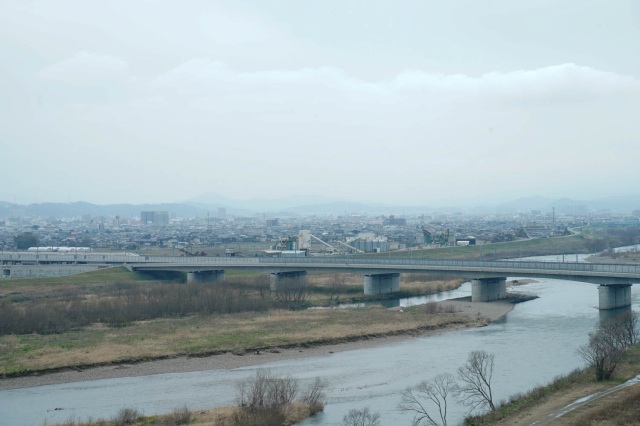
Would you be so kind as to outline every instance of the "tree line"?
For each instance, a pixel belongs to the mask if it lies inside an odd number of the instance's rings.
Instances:
[[[243,285],[244,281],[229,280],[222,283],[186,283],[126,284],[116,283],[105,288],[105,291],[97,295],[80,294],[76,291],[62,295],[30,299],[18,302],[0,301],[0,335],[13,334],[52,334],[66,332],[96,323],[102,323],[108,326],[122,326],[138,321],[164,318],[181,317],[198,314],[223,314],[247,312],[262,312],[272,309],[301,309],[308,305],[310,288],[305,280],[293,279],[283,280],[276,291],[268,291],[268,284],[263,277],[258,277],[253,285]]]
[[[235,285],[232,281],[219,285],[213,285],[205,283],[138,285],[114,285],[108,292],[96,296],[78,295],[70,297],[35,299],[14,303],[7,301],[0,303],[0,335],[37,333],[42,334],[61,333],[97,323],[101,323],[111,326],[123,326],[135,321],[147,320],[156,318],[179,317],[196,314],[222,314],[255,311],[265,311],[273,307],[274,303],[268,295],[257,293]]]

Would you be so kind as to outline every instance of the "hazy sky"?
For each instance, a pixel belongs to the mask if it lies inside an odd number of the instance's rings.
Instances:
[[[611,195],[638,193],[640,135],[640,1],[556,0],[517,1],[509,0],[322,1],[282,0],[176,1],[0,0],[0,200],[22,203],[78,201],[105,203],[174,202],[211,192],[238,199],[305,195],[405,204],[442,204],[462,200],[504,200],[534,195],[591,199]]]

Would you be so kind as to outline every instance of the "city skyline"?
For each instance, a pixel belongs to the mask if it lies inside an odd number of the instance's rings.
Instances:
[[[500,0],[489,6],[457,0],[443,4],[405,0],[393,5],[380,1],[363,4],[236,1],[175,3],[118,1],[103,3],[68,0],[57,2],[26,1],[0,3],[0,77],[3,154],[1,200],[19,203],[84,201],[99,204],[181,202],[210,192],[236,200],[298,197],[410,205],[456,205],[461,199],[473,203],[495,203],[526,197],[593,199],[629,194],[639,146],[640,58],[632,53],[640,34],[640,6],[632,1],[584,1],[517,3]]]

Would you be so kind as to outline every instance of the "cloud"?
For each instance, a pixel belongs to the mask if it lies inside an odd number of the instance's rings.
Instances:
[[[78,147],[86,140],[93,141],[92,155],[131,170],[142,170],[155,176],[157,199],[161,199],[165,190],[178,194],[184,186],[195,192],[207,190],[252,195],[276,196],[288,193],[322,193],[403,201],[414,197],[478,197],[496,192],[553,189],[557,183],[579,181],[581,185],[591,185],[606,179],[618,179],[631,168],[638,126],[635,114],[640,101],[627,101],[628,93],[638,93],[637,79],[572,64],[566,64],[522,71],[488,73],[481,75],[436,75],[421,71],[407,72],[385,81],[369,81],[351,76],[340,68],[326,67],[236,70],[226,62],[203,57],[188,60],[149,79],[147,84],[127,85],[126,96],[99,102],[76,102],[64,109],[58,107],[50,122],[56,136],[69,146],[71,138]],[[577,99],[585,97],[594,102],[557,103],[553,100]],[[92,161],[86,161],[87,171],[96,167]]]
[[[422,71],[410,70],[401,73],[391,80],[372,82],[350,77],[343,71],[337,68],[328,67],[240,72],[235,71],[225,63],[204,58],[197,58],[186,62],[159,76],[150,83],[153,88],[205,97],[210,93],[275,92],[274,95],[290,92],[312,94],[318,98],[324,98],[330,93],[341,96],[348,96],[352,102],[362,98],[369,100],[371,96],[394,98],[424,98],[427,93],[435,102],[468,100],[541,101],[576,101],[640,93],[640,81],[636,78],[569,63],[530,70],[519,70],[508,72],[492,72],[477,76],[458,74],[435,74]],[[279,102],[276,96],[272,102]]]
[[[246,89],[261,89],[308,86],[306,87],[327,88],[360,92],[385,93],[389,89],[383,84],[372,83],[348,77],[345,72],[337,68],[331,67],[304,68],[293,70],[263,70],[247,72],[239,72],[235,71],[225,63],[204,58],[194,58],[156,77],[150,84],[153,87],[176,90],[182,92],[203,93],[203,89],[224,85],[229,89],[233,88],[241,90]]]
[[[519,110],[531,112],[531,108],[556,108],[569,103],[584,108],[589,101],[601,102],[611,100],[625,103],[630,96],[640,94],[640,81],[635,78],[573,64],[563,64],[534,69],[487,73],[477,76],[458,74],[442,75],[419,71],[406,71],[389,80],[369,81],[351,76],[339,68],[331,67],[245,71],[237,71],[225,62],[204,58],[194,58],[158,75],[148,83],[146,95],[163,97],[175,116],[191,117],[192,112],[201,112],[208,119],[224,117],[225,122],[299,124],[336,129],[358,127],[396,129],[401,132],[407,129],[441,129],[451,122],[476,123],[479,112],[486,111],[482,115],[487,120]]]
[[[632,93],[640,93],[640,81],[632,77],[569,63],[529,70],[520,70],[508,72],[493,72],[474,77],[460,74],[450,75],[442,75],[432,74],[421,71],[406,71],[397,76],[393,82],[393,87],[397,90],[405,92],[424,91],[454,95],[469,95],[487,97],[496,97],[513,100],[547,99],[556,101],[564,99],[585,99],[597,97],[604,97]]]
[[[122,81],[128,79],[128,63],[124,60],[115,56],[103,55],[87,52],[79,52],[72,57],[46,66],[38,71],[37,75],[42,79],[62,82],[70,84],[84,85],[101,82],[110,81]]]

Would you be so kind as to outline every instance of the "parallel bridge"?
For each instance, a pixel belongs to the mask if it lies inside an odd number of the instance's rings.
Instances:
[[[375,294],[398,291],[401,273],[436,273],[472,279],[472,301],[486,301],[500,299],[506,295],[506,277],[552,278],[599,284],[599,309],[610,309],[631,306],[631,284],[640,283],[640,265],[625,265],[561,262],[451,260],[425,260],[385,257],[364,258],[359,256],[323,257],[283,257],[277,258],[257,257],[251,258],[213,257],[142,256],[127,254],[83,254],[30,253],[15,252],[0,254],[4,277],[16,277],[20,275],[19,269],[37,271],[70,270],[124,265],[132,271],[187,271],[188,281],[215,281],[224,279],[224,270],[255,270],[271,273],[271,287],[276,290],[280,280],[305,277],[307,271],[344,272],[364,275],[365,294]]]

